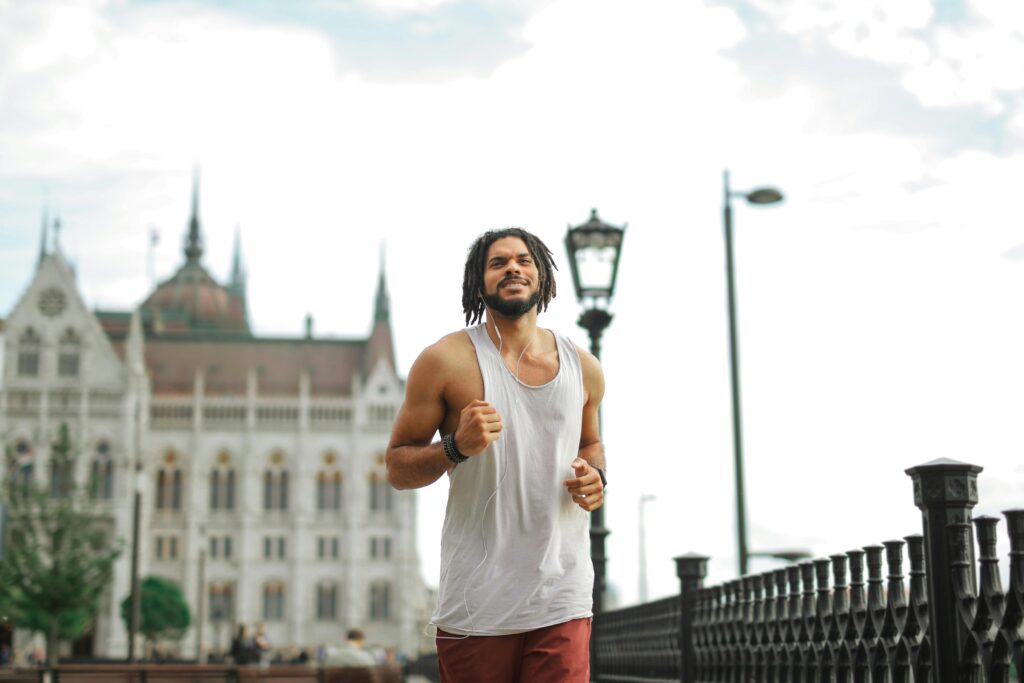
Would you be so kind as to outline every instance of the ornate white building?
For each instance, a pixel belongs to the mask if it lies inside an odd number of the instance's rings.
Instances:
[[[227,648],[235,625],[263,622],[275,647],[308,647],[341,641],[350,626],[365,629],[369,643],[411,654],[428,645],[421,634],[432,607],[421,576],[416,546],[416,499],[413,492],[395,492],[386,482],[384,455],[391,425],[403,398],[403,380],[396,374],[383,263],[377,286],[375,316],[367,339],[315,338],[309,318],[304,338],[256,337],[249,325],[244,272],[236,243],[231,281],[222,286],[206,270],[195,194],[182,267],[146,298],[135,312],[90,311],[78,290],[74,274],[58,248],[47,248],[46,225],[35,275],[3,325],[4,365],[0,390],[0,433],[12,448],[21,473],[47,485],[50,481],[50,445],[62,421],[70,427],[80,482],[94,481],[93,492],[125,546],[91,634],[94,655],[120,657],[127,653],[127,632],[120,616],[120,602],[129,595],[134,491],[141,491],[140,576],[159,575],[179,583],[193,614],[193,626],[181,641],[181,653],[194,657],[199,639],[204,652]]]

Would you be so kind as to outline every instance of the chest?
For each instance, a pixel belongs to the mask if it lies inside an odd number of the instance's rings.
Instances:
[[[443,425],[446,431],[451,431],[457,426],[461,410],[472,401],[478,399],[485,399],[485,383],[475,350],[471,348],[460,361],[458,375],[447,385],[445,393],[446,412]],[[502,381],[515,382],[518,369],[518,379],[525,384],[536,386],[544,385],[554,380],[560,372],[560,360],[557,348],[532,357],[524,356],[521,361],[517,358],[504,358],[500,362],[496,353],[488,358],[489,363],[488,372],[493,377],[500,377]],[[504,362],[504,368],[500,363]]]

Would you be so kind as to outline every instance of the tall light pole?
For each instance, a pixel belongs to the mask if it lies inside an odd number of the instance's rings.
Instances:
[[[625,229],[604,223],[598,218],[596,209],[592,209],[589,221],[575,227],[569,226],[565,239],[577,299],[584,308],[577,323],[589,332],[591,354],[600,359],[601,336],[613,317],[607,309],[614,292]],[[609,532],[604,525],[604,506],[591,513],[591,557],[594,569],[593,612],[595,618],[603,611],[606,570],[605,540]],[[591,642],[591,670],[593,677],[599,675],[597,650]]]
[[[645,504],[656,499],[655,495],[647,494],[641,494],[638,501],[638,546],[639,550],[638,601],[641,604],[647,602],[648,590],[648,586],[646,549]]]
[[[732,230],[732,198],[741,197],[753,205],[766,205],[780,202],[784,196],[776,188],[764,187],[746,192],[735,192],[730,189],[729,170],[724,170],[723,175],[723,217],[726,258],[727,292],[730,350],[731,387],[733,426],[734,459],[738,556],[738,569],[741,576],[748,572],[749,549],[747,535],[745,489],[743,463],[740,388],[738,353],[738,334],[736,316],[736,304]]]

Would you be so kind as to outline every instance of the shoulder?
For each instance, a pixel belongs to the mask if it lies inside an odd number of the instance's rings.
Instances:
[[[575,345],[577,352],[579,356],[584,386],[588,397],[588,401],[595,399],[599,402],[603,398],[604,392],[604,377],[602,368],[599,360],[591,353],[578,345]]]
[[[423,350],[410,369],[410,380],[420,376],[426,375],[434,379],[443,378],[462,371],[468,362],[475,362],[475,351],[471,340],[465,330],[459,330],[443,337]]]
[[[579,346],[578,344],[574,344],[579,357],[584,376],[591,375],[603,376],[603,373],[600,362],[593,354]]]

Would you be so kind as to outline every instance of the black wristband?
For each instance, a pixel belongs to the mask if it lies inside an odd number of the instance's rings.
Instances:
[[[607,481],[606,476],[604,470],[595,466],[591,466],[598,472],[602,485],[602,489],[607,488]]]
[[[442,445],[445,456],[453,463],[457,465],[469,459],[468,457],[462,454],[458,449],[455,443],[454,434],[451,433],[446,435],[442,439]]]

